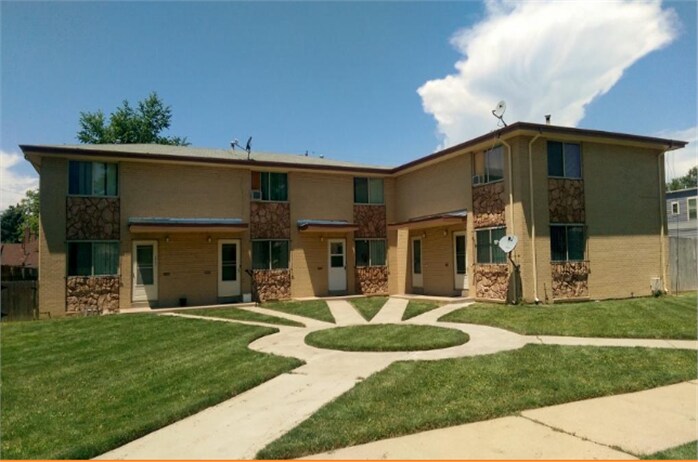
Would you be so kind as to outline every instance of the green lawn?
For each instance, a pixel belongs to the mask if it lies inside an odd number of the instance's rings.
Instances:
[[[386,369],[371,376],[348,392],[323,407],[307,420],[259,452],[256,457],[265,459],[292,458],[417,432],[510,415],[525,410],[590,398],[636,391],[693,379],[697,376],[696,351],[633,348],[583,347],[528,345],[522,349],[490,355],[435,361],[409,361],[394,363]]]
[[[315,347],[347,351],[410,351],[439,349],[463,344],[469,340],[469,336],[460,330],[431,326],[384,324],[374,324],[333,328],[312,332],[305,339],[306,343]]]
[[[425,300],[424,301],[418,300],[410,300],[403,314],[402,320],[406,320],[417,316],[432,310],[438,308],[443,305],[443,303]]]
[[[261,305],[261,307],[310,318],[331,323],[336,323],[327,304],[324,300],[307,300],[305,301],[282,301],[266,302]]]
[[[2,428],[2,459],[84,459],[91,458],[242,392],[300,365],[302,361],[250,351],[246,346],[253,340],[276,331],[272,328],[145,314],[79,318],[2,324],[0,328],[2,355],[2,393],[0,424]]]
[[[637,298],[633,299],[534,306],[535,305],[512,306],[478,303],[443,316],[439,321],[458,322],[489,325],[528,335],[552,335],[598,337],[697,339],[697,323],[696,292],[673,296],[666,296],[655,298]]]
[[[366,297],[351,299],[349,301],[366,320],[369,321],[377,314],[387,301],[389,297],[383,296],[374,296],[370,297]]]
[[[698,460],[698,441],[694,441],[677,447],[672,448],[642,457],[643,459],[658,460]]]
[[[305,327],[305,325],[288,319],[272,316],[231,307],[232,308],[209,308],[186,311],[183,313],[201,316],[225,318],[230,319],[264,323],[298,327]]]

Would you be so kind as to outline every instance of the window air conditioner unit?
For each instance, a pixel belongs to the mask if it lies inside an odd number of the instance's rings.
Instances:
[[[484,180],[483,176],[479,175],[474,175],[472,178],[472,184],[475,185],[483,184]]]
[[[261,200],[262,196],[261,191],[259,190],[252,190],[252,199],[255,200]]]

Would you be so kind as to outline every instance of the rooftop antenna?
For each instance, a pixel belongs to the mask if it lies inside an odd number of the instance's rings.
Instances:
[[[503,99],[497,103],[496,108],[491,111],[494,116],[501,121],[505,128],[507,126],[506,122],[503,120],[503,116],[506,110],[506,103]]]
[[[251,146],[252,136],[250,136],[247,141],[246,146],[243,148],[239,143],[238,139],[234,139],[232,142],[231,140],[230,144],[233,151],[237,147],[246,151],[248,155],[247,160],[250,160]]]

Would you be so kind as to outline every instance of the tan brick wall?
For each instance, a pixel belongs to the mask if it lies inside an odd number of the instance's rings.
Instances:
[[[588,234],[588,257],[590,261],[589,294],[590,298],[611,298],[650,295],[650,278],[663,276],[660,261],[660,229],[662,221],[659,206],[659,176],[658,153],[651,150],[627,147],[616,147],[592,143],[582,143]]]
[[[471,156],[468,152],[447,160],[400,176],[395,179],[396,209],[395,219],[388,222],[401,222],[413,218],[441,212],[447,212],[472,207],[471,189],[470,185],[472,173]]]
[[[422,240],[422,265],[423,293],[429,295],[436,295],[447,296],[460,295],[460,291],[455,291],[454,258],[454,232],[467,231],[463,224],[458,226],[438,227],[428,229],[411,231],[407,253],[407,265],[408,287],[409,291],[413,289],[412,274],[412,239],[419,236]],[[472,279],[472,255],[466,247],[466,264],[469,282]],[[466,244],[469,241],[466,233]]]
[[[218,167],[121,162],[119,171],[121,204],[121,259],[122,283],[120,298],[121,307],[126,308],[132,305],[131,287],[132,267],[131,254],[133,240],[157,240],[159,260],[159,306],[176,306],[181,296],[187,296],[189,305],[215,303],[217,299],[217,240],[223,238],[241,239],[241,293],[251,293],[251,279],[243,271],[251,268],[249,230],[237,233],[169,233],[170,243],[165,242],[166,233],[133,235],[129,232],[127,222],[130,217],[228,218],[240,218],[249,223],[249,204],[250,174],[248,170]],[[212,239],[211,243],[206,242],[209,235]]]
[[[67,161],[67,159],[43,158],[40,175],[40,202],[41,206],[39,244],[39,298],[41,314],[43,318],[45,313],[49,313],[53,316],[65,315],[66,311],[66,230]]]
[[[347,292],[353,294],[354,282],[354,256],[353,233],[342,232],[302,233],[298,230],[297,221],[303,219],[345,220],[349,222],[353,220],[353,175],[300,172],[289,172],[289,199],[291,206],[291,253],[292,297],[296,298],[316,296],[324,296],[328,294],[328,239],[341,238],[346,240]]]

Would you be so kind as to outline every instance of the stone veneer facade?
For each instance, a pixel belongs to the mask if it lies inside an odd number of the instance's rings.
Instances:
[[[273,269],[269,270],[253,270],[253,297],[260,302],[272,300],[283,300],[291,298],[291,279],[290,270],[286,269]]]
[[[80,197],[68,196],[66,202],[66,240],[120,240],[120,203],[119,198],[103,197]]]
[[[549,216],[551,223],[585,223],[584,180],[548,178],[548,185]]]
[[[507,264],[485,264],[483,265],[475,265],[474,278],[476,297],[482,299],[504,301],[507,295],[509,273]]]
[[[552,293],[553,299],[562,299],[585,298],[589,296],[588,287],[589,262],[561,262],[551,264],[552,280]]]
[[[360,227],[355,233],[355,238],[385,238],[387,229],[386,224],[386,210],[385,205],[376,205],[354,204],[354,222]]]
[[[69,313],[81,313],[85,312],[102,313],[115,313],[119,311],[119,300],[120,278],[117,276],[96,276],[92,277],[84,276],[68,276],[66,279],[66,311]]]
[[[357,294],[371,295],[374,294],[388,294],[388,270],[387,266],[374,266],[372,267],[356,267],[355,272],[356,290]]]
[[[481,228],[501,226],[505,226],[505,206],[504,181],[499,181],[493,183],[475,186],[474,185],[472,190],[473,210],[472,214],[473,224],[474,228]]]
[[[290,204],[287,202],[268,202],[252,201],[250,204],[250,237],[253,239],[290,239]]]

